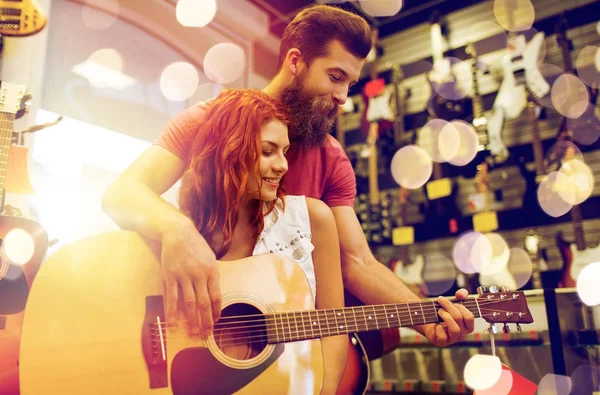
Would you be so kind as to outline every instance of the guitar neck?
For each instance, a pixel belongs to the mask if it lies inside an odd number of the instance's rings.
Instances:
[[[378,205],[379,203],[378,171],[378,157],[377,148],[378,126],[376,122],[371,124],[369,132],[368,140],[368,144],[370,148],[370,153],[368,159],[369,181],[369,201],[371,205]]]
[[[544,155],[540,136],[538,124],[538,120],[536,114],[536,105],[531,100],[528,104],[528,115],[529,119],[532,129],[532,142],[534,158],[536,173],[539,176],[545,174],[544,167]]]
[[[15,118],[15,114],[4,112],[0,113],[0,192],[4,196],[5,184],[5,180],[8,167],[8,159],[12,140],[13,128]]]
[[[427,302],[413,302],[407,303],[349,307],[337,309],[326,309],[278,313],[265,316],[267,323],[267,329],[269,336],[269,343],[279,343],[304,340],[330,336],[384,329],[414,326],[441,322],[437,312],[443,307],[435,301]],[[451,300],[455,303],[460,303],[472,312],[476,318],[493,314],[488,309],[480,308],[480,303],[474,298],[470,298],[463,301]]]
[[[579,251],[582,251],[586,249],[586,244],[582,221],[580,206],[578,205],[574,205],[571,210],[571,216],[572,220],[575,239],[576,246]]]

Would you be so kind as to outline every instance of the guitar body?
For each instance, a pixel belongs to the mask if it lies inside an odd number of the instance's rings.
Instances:
[[[301,393],[312,394],[320,392],[323,376],[323,359],[320,340],[308,340],[282,344],[248,343],[249,332],[232,332],[216,337],[189,336],[179,320],[175,327],[162,332],[166,343],[166,360],[163,362],[159,331],[150,331],[158,321],[164,322],[162,276],[160,270],[159,248],[132,232],[118,231],[86,239],[63,248],[50,257],[41,269],[28,299],[21,343],[20,379],[22,395],[141,394],[211,394]],[[314,303],[305,274],[296,263],[276,255],[262,255],[239,260],[219,263],[223,308],[222,317],[278,311],[313,309]],[[244,343],[236,346],[222,346],[222,341],[233,338]],[[151,365],[150,376],[146,360]]]
[[[19,347],[24,310],[33,280],[38,270],[46,252],[48,241],[47,233],[38,223],[22,217],[0,216],[0,238],[3,244],[0,253],[0,382],[0,394],[7,395],[19,395],[19,376],[18,372],[19,354]],[[34,243],[34,254],[24,265],[16,265],[9,260],[5,252],[5,242],[7,234],[14,229],[22,229],[26,231],[32,236]]]
[[[465,98],[457,99],[450,99],[454,97],[465,97],[458,89],[455,81],[449,82],[439,83],[429,80],[431,95],[427,104],[427,111],[431,116],[448,121],[465,118],[471,111],[472,106],[469,100]]]
[[[576,287],[576,281],[579,274],[584,267],[595,262],[600,262],[600,243],[593,247],[581,250],[578,248],[577,243],[566,241],[561,231],[556,233],[556,244],[560,252],[563,262],[563,266],[561,272],[561,287],[567,288]]]
[[[21,37],[33,35],[41,31],[47,25],[47,18],[36,0],[0,0],[0,11],[2,22],[0,25],[0,34],[8,36]]]
[[[361,395],[365,394],[370,378],[370,374],[369,361],[367,357],[366,351],[359,337],[354,334],[351,334],[349,340],[349,348],[345,371],[337,391],[337,395]]]

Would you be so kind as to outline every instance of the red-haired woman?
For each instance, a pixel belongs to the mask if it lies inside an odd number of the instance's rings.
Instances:
[[[220,260],[232,260],[265,253],[283,254],[297,262],[305,272],[318,308],[338,308],[344,306],[340,259],[339,242],[333,214],[326,204],[320,201],[302,196],[284,196],[281,180],[288,168],[286,154],[290,143],[288,137],[289,118],[280,103],[259,90],[232,90],[221,93],[210,105],[203,120],[196,131],[192,147],[190,167],[183,176],[179,196],[180,209],[190,218]],[[325,362],[322,394],[334,394],[342,377],[347,353],[347,336],[335,336],[322,338],[322,349]],[[182,287],[183,301],[208,300],[206,287],[194,288],[193,282],[183,282]],[[195,315],[198,306],[186,304],[187,313]]]

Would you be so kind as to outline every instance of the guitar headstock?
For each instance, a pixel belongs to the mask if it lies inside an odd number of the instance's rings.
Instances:
[[[0,112],[14,114],[16,119],[20,118],[27,110],[28,105],[31,99],[31,94],[28,93],[26,85],[20,85],[4,82],[0,82]]]
[[[535,230],[531,229],[526,233],[525,238],[525,242],[524,240],[526,250],[531,254],[529,255],[534,255],[534,256],[538,254],[539,248],[540,237],[539,236]]]
[[[488,165],[485,161],[477,166],[477,173],[475,179],[475,183],[477,193],[483,193],[487,192],[488,180]]]
[[[496,286],[491,286],[489,291],[483,287],[478,287],[477,306],[481,313],[481,317],[487,322],[491,324],[501,323],[529,324],[534,322],[533,317],[529,310],[525,294],[521,291],[515,291],[511,292],[502,287],[499,291]]]
[[[558,22],[554,28],[557,42],[561,48],[566,48],[571,51],[573,48],[572,42],[568,39],[567,34],[568,26],[567,19],[563,11]]]

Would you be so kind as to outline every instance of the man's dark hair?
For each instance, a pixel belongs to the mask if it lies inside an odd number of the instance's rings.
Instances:
[[[362,59],[366,58],[372,47],[372,37],[369,25],[363,18],[357,15],[335,7],[324,5],[317,5],[305,9],[296,15],[284,30],[279,51],[278,70],[280,69],[289,50],[293,48],[299,49],[305,62],[309,65],[315,58],[327,56],[329,49],[329,43],[334,40],[338,40],[353,55]]]

